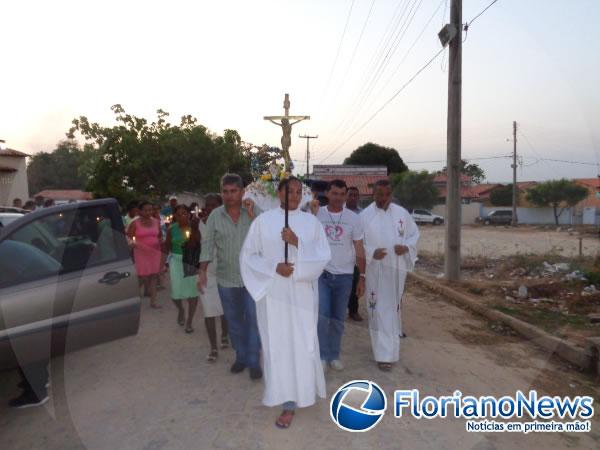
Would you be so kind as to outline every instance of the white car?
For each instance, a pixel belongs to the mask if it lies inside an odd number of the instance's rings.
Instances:
[[[413,209],[412,214],[413,220],[417,223],[428,223],[434,225],[440,225],[444,223],[444,217],[434,214],[427,210],[423,209]]]
[[[0,212],[0,227],[6,227],[7,225],[24,216],[24,214],[18,213],[10,213]]]

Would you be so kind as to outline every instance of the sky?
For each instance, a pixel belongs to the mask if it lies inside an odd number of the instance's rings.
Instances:
[[[280,128],[263,120],[263,116],[283,114],[283,94],[290,93],[292,115],[311,115],[311,119],[293,126],[291,155],[304,173],[306,144],[299,134],[319,135],[311,141],[311,164],[339,164],[357,147],[369,141],[396,148],[411,170],[438,170],[445,166],[448,74],[447,49],[406,85],[441,48],[437,33],[449,19],[449,0],[202,0],[36,1],[0,2],[2,30],[0,85],[0,136],[8,146],[31,154],[52,150],[68,129],[73,118],[83,115],[106,126],[114,123],[110,107],[119,102],[129,113],[152,119],[159,107],[171,113],[173,124],[184,114],[191,114],[216,134],[235,128],[246,142],[280,146]],[[463,39],[463,69],[462,156],[482,166],[489,182],[511,181],[512,123],[518,121],[519,180],[537,180],[599,176],[600,165],[600,0],[499,0],[472,23]],[[463,24],[469,22],[493,0],[463,0]]]

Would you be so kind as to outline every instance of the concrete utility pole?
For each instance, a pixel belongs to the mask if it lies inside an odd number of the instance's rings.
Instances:
[[[462,71],[462,0],[452,0],[450,14],[450,26],[455,27],[456,33],[449,43],[448,96],[447,137],[447,186],[446,209],[447,220],[445,240],[445,275],[448,280],[455,281],[460,280],[461,246],[461,198],[460,194],[461,158],[461,125]]]
[[[518,193],[517,184],[517,122],[513,120],[513,163],[511,166],[513,170],[513,178],[512,201],[512,220],[511,225],[516,226],[518,222],[517,217],[517,198],[518,200],[517,191]]]
[[[306,139],[306,179],[310,178],[309,177],[309,164],[310,158],[309,143],[310,139],[314,139],[318,138],[318,135],[314,136],[306,135],[299,135],[299,138],[303,138]]]

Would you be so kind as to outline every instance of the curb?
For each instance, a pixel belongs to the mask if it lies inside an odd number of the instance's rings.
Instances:
[[[524,337],[530,340],[550,353],[558,356],[583,370],[598,374],[600,373],[600,338],[587,338],[585,348],[580,348],[537,327],[506,314],[489,308],[470,296],[410,271],[408,277],[423,286],[435,292],[440,293],[462,306],[490,320],[502,322]]]

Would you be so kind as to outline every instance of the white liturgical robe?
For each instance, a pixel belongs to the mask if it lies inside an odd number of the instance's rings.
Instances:
[[[360,214],[364,231],[364,241],[367,265],[366,270],[365,297],[368,314],[370,335],[375,361],[380,362],[395,362],[399,360],[400,346],[400,336],[402,331],[400,303],[404,288],[407,272],[413,270],[417,257],[417,242],[419,238],[419,231],[411,215],[403,208],[393,203],[385,210],[378,208],[374,202]],[[406,245],[410,251],[398,257],[394,250],[394,245]],[[377,248],[384,248],[387,253],[383,260],[374,260],[373,255]]]
[[[281,236],[284,225],[284,211],[280,207],[263,213],[254,220],[247,235],[240,257],[241,273],[245,286],[257,304],[257,319],[263,353],[265,389],[262,403],[268,406],[275,406],[290,401],[296,402],[298,407],[306,407],[315,403],[317,396],[325,398],[325,380],[320,358],[317,330],[318,314],[318,279],[331,256],[329,245],[321,224],[313,215],[297,210],[289,211],[289,226],[298,238],[298,249],[290,244],[288,261],[295,264],[293,276],[286,278],[276,273],[277,264],[284,262],[284,243]]]

